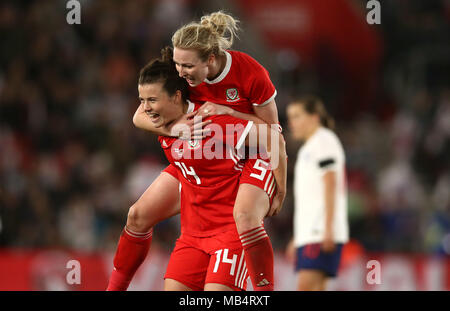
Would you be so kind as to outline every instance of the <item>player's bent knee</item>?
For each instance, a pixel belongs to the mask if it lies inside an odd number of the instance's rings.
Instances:
[[[261,220],[256,213],[254,213],[243,211],[235,211],[233,214],[237,229],[239,233],[241,233],[252,229],[261,225],[262,218]]]
[[[149,217],[145,217],[145,213],[144,213],[140,210],[139,205],[134,204],[130,207],[127,218],[127,227],[132,230],[138,232],[146,232],[150,230],[153,225],[152,221]]]

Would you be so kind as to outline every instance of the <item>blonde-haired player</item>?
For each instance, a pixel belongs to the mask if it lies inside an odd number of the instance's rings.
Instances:
[[[228,14],[219,11],[203,17],[199,22],[193,22],[182,27],[176,31],[172,38],[172,42],[174,49],[174,60],[180,76],[185,78],[190,86],[190,97],[194,100],[201,102],[211,102],[227,106],[223,109],[219,109],[217,105],[207,103],[200,111],[203,116],[218,113],[227,113],[239,118],[253,120],[253,114],[266,123],[278,125],[277,107],[274,100],[276,92],[267,72],[259,63],[245,53],[230,50],[238,29],[238,21]],[[262,224],[264,217],[278,211],[283,201],[285,193],[285,176],[274,176],[277,194],[272,205],[272,212],[268,197],[264,190],[255,186],[252,181],[256,178],[266,178],[269,166],[261,158],[253,162],[248,162],[243,172],[234,211],[237,228],[244,246],[245,257],[253,287],[257,290],[273,290],[273,252],[271,244]]]

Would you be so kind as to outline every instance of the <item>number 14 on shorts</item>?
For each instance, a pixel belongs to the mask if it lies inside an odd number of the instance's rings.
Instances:
[[[228,258],[229,254],[229,249],[220,249],[215,252],[216,256],[216,260],[215,265],[213,271],[215,274],[218,271],[220,263],[229,264],[231,264],[230,271],[230,275],[234,276],[237,260],[237,254],[235,254],[230,258]]]

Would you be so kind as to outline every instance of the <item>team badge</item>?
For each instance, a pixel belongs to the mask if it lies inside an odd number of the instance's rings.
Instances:
[[[177,155],[179,159],[183,154],[184,150],[181,148],[174,148],[174,151]]]
[[[233,102],[239,100],[239,96],[238,91],[236,88],[229,88],[228,90],[227,88],[226,95],[227,101],[229,101]]]
[[[188,143],[188,148],[191,149],[198,149],[196,148],[200,147],[199,140],[189,140]]]

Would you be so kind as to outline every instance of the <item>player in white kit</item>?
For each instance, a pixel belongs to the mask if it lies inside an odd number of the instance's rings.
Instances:
[[[326,111],[322,102],[318,97],[308,96],[289,103],[287,113],[290,131],[294,138],[304,142],[298,153],[295,166],[294,181],[294,237],[287,249],[292,258],[295,252],[295,269],[298,273],[297,290],[325,290],[327,277],[336,277],[343,245],[349,240],[349,233],[347,215],[347,190],[345,172],[345,156],[343,148],[339,139],[333,131],[334,123]]]

